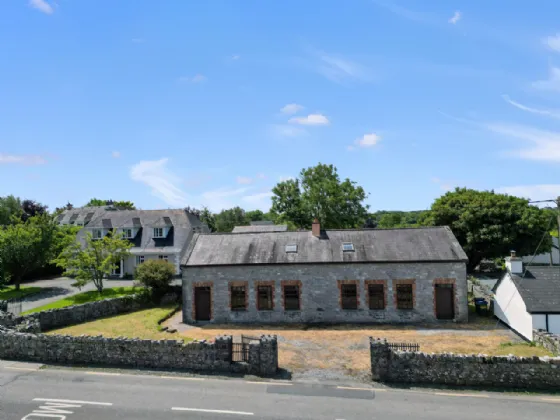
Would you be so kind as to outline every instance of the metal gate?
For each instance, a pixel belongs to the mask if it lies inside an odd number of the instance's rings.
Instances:
[[[249,346],[250,342],[255,340],[259,341],[261,338],[241,335],[241,342],[236,342],[232,343],[232,362],[248,362],[249,356]]]

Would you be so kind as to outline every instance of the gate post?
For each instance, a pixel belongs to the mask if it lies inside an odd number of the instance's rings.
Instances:
[[[370,336],[370,347],[371,367],[372,379],[375,381],[382,381],[387,380],[389,376],[390,364],[391,350],[386,339],[375,339]]]
[[[216,356],[217,360],[223,361],[231,363],[232,361],[232,355],[233,351],[232,346],[232,335],[225,335],[223,336],[218,336],[215,338]]]

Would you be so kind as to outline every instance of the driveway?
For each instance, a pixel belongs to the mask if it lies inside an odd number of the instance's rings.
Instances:
[[[22,312],[24,312],[40,306],[54,302],[63,298],[83,292],[95,290],[93,283],[90,283],[80,289],[70,286],[74,282],[71,278],[62,277],[46,280],[38,280],[22,284],[25,286],[40,287],[44,291],[24,298],[22,304]],[[120,287],[133,285],[133,280],[108,279],[104,281],[104,287]]]

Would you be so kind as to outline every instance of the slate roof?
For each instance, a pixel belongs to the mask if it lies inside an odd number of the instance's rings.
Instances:
[[[209,232],[208,227],[195,216],[180,209],[175,210],[107,210],[95,216],[87,226],[78,233],[78,238],[83,240],[87,232],[94,228],[106,228],[110,225],[113,229],[130,228],[139,228],[136,236],[130,239],[133,246],[130,251],[135,254],[148,253],[158,253],[162,252],[179,253],[184,251],[195,231]],[[166,219],[171,227],[166,238],[153,238],[153,227]]]
[[[523,300],[529,313],[534,313],[538,312],[545,313],[551,313],[553,312],[560,313],[560,267],[556,266],[548,267],[544,266],[540,267],[528,267],[524,278],[518,275],[510,275]]]
[[[392,229],[324,230],[320,238],[313,236],[310,231],[215,234],[200,234],[195,236],[183,258],[182,265],[189,266],[239,265],[266,264],[335,263],[392,262],[422,262],[467,261],[467,257],[449,227],[432,227],[428,228]],[[348,242],[353,243],[355,251],[342,252],[342,244]],[[286,245],[297,245],[297,253],[285,253]]]
[[[83,224],[89,222],[92,218],[101,214],[106,211],[106,206],[93,206],[91,207],[85,207],[66,210],[58,216],[57,220],[59,224],[72,224],[76,225],[80,223]]]
[[[232,233],[267,232],[283,232],[287,231],[287,225],[262,224],[264,225],[237,226],[236,225],[232,231]]]

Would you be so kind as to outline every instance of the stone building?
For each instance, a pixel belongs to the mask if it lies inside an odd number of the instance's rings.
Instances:
[[[315,221],[310,231],[197,234],[191,242],[182,261],[183,295],[183,322],[246,323],[310,323],[433,322],[441,320],[466,321],[468,313],[466,271],[467,257],[449,227],[437,227],[402,229],[321,230],[319,222]]]

